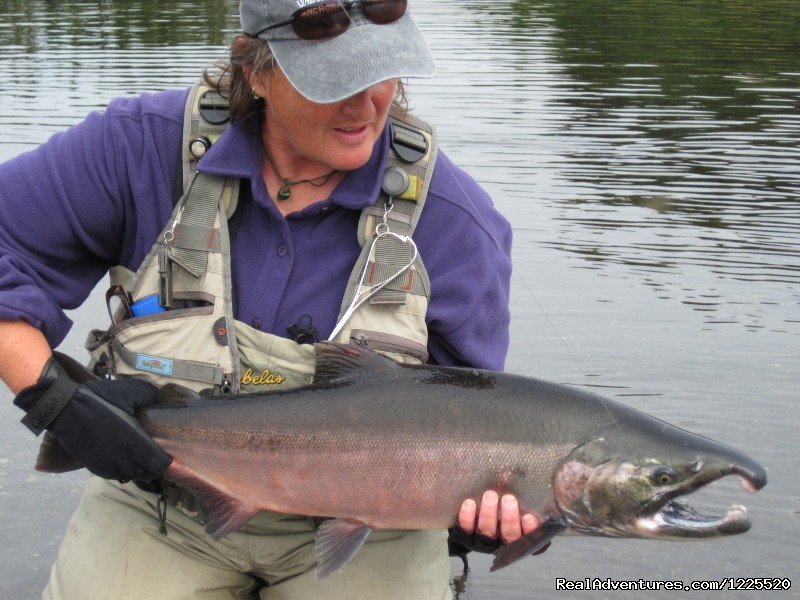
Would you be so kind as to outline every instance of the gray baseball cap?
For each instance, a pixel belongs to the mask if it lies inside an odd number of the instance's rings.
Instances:
[[[252,35],[261,32],[259,36],[267,41],[278,64],[290,82],[303,96],[316,103],[332,103],[351,96],[379,82],[394,78],[417,77],[432,77],[435,73],[435,64],[425,40],[408,12],[398,20],[388,24],[374,24],[365,17],[357,1],[349,11],[353,21],[345,32],[333,38],[322,40],[300,40],[289,24],[264,31],[268,27],[289,19],[301,8],[322,3],[311,0],[240,0],[241,25],[245,33]]]

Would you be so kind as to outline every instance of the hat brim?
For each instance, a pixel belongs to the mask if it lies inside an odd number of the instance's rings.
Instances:
[[[379,25],[364,21],[350,26],[346,32],[332,39],[318,41],[310,40],[270,40],[269,45],[278,64],[289,81],[298,92],[313,102],[323,104],[336,102],[352,96],[374,84],[394,78],[417,77],[432,77],[435,73],[435,63],[422,35],[408,12],[401,19],[389,24]]]

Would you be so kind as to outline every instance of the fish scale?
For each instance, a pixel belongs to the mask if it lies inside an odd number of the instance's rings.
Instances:
[[[360,518],[368,515],[375,527],[402,528],[419,521],[423,514],[425,527],[451,527],[463,498],[480,495],[485,489],[500,487],[526,498],[531,510],[541,510],[549,501],[547,476],[569,445],[531,449],[540,423],[532,410],[519,415],[493,409],[482,391],[433,383],[421,405],[410,401],[404,393],[404,380],[413,380],[418,387],[428,374],[442,375],[439,371],[399,369],[390,376],[373,377],[354,387],[308,389],[305,394],[289,392],[285,401],[260,397],[196,401],[183,410],[149,409],[141,422],[157,443],[184,465],[196,471],[225,462],[227,475],[251,498],[258,495],[262,506],[277,510]],[[200,437],[179,424],[187,420],[206,423]],[[262,481],[283,480],[281,488],[267,486],[255,493],[256,473]],[[435,491],[451,477],[459,477],[464,487]],[[484,421],[495,433],[492,437],[473,430],[475,421]],[[530,480],[541,494],[524,494],[525,487],[515,485]],[[256,436],[250,436],[252,424],[262,424]],[[353,398],[359,390],[368,391],[362,398]],[[254,470],[255,456],[263,462]],[[513,470],[524,474],[515,478]]]

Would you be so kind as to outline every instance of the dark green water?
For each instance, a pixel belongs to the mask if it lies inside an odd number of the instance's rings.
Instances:
[[[673,580],[689,581],[741,577],[790,577],[798,584],[800,488],[796,474],[800,347],[800,6],[797,0],[532,1],[412,0],[412,7],[438,62],[437,78],[409,85],[414,111],[438,125],[443,149],[485,185],[515,228],[512,341],[508,370],[591,388],[677,424],[743,449],[767,465],[771,481],[765,490],[748,498],[735,483],[723,482],[691,499],[694,506],[713,513],[734,502],[747,504],[755,526],[744,537],[692,543],[563,538],[545,554],[489,575],[487,557],[476,557],[462,599],[585,597],[579,592],[555,592],[555,577]],[[117,96],[189,85],[238,29],[235,1],[0,2],[0,161],[32,147]],[[0,497],[0,598],[36,598],[44,583],[67,520],[79,497],[82,475],[45,477],[30,470],[36,447],[4,391],[0,405]],[[84,332],[105,309],[97,296],[71,315],[77,326],[61,349],[80,357]],[[765,597],[799,596],[794,592],[762,593]],[[618,597],[621,592],[594,592],[591,597]],[[713,592],[712,597],[735,597],[733,592]]]

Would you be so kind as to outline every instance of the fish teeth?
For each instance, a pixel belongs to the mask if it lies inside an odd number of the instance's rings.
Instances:
[[[735,504],[730,507],[726,513],[725,517],[725,521],[733,520],[740,518],[745,518],[749,515],[746,507],[739,504]]]
[[[749,493],[754,493],[758,491],[758,488],[754,485],[747,479],[740,475],[736,475],[739,481],[742,488]]]

